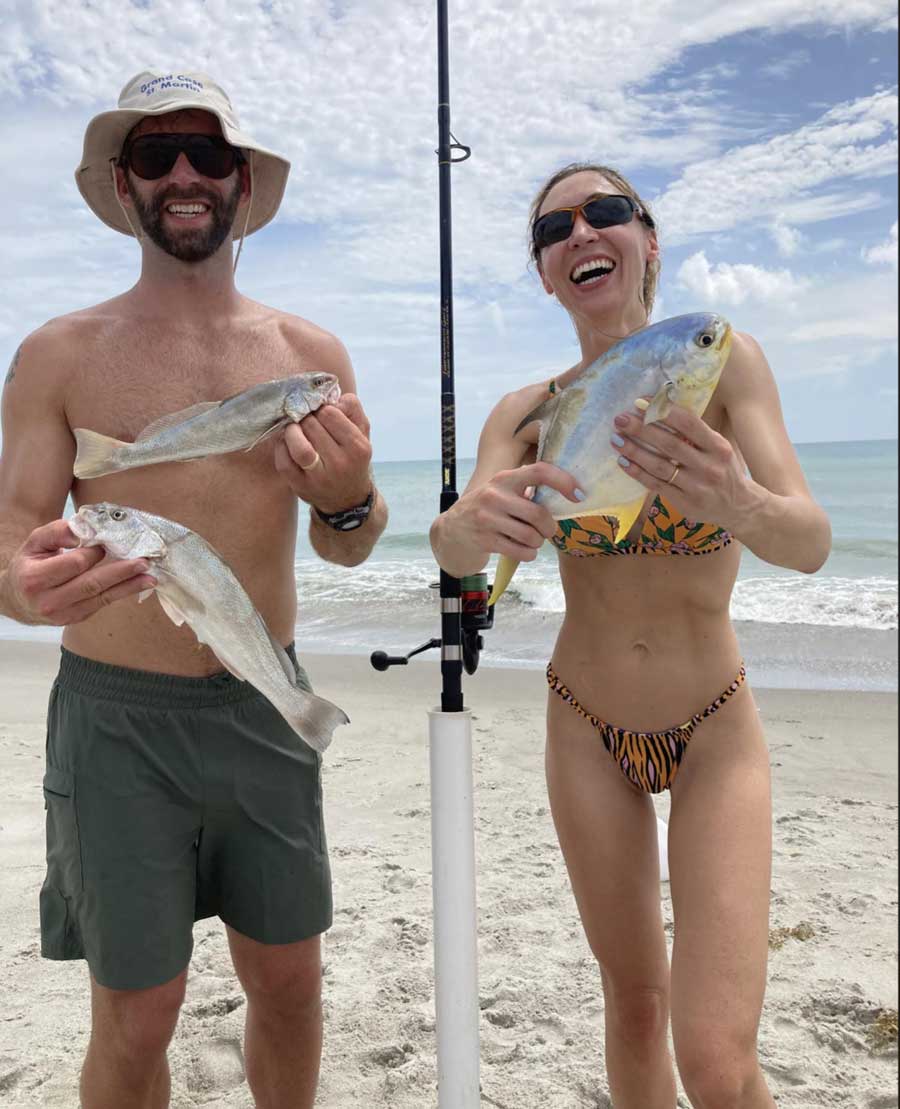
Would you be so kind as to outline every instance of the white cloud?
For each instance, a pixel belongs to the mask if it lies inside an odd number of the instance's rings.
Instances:
[[[374,434],[395,450],[396,396],[403,394],[407,426],[431,428],[434,417],[430,368],[439,366],[434,6],[397,0],[272,0],[243,6],[223,0],[5,0],[0,90],[7,147],[16,151],[0,181],[0,254],[6,261],[0,298],[0,354],[7,362],[19,338],[48,317],[114,296],[138,277],[139,257],[135,243],[106,229],[86,209],[71,179],[88,117],[112,106],[125,80],[142,66],[204,68],[224,83],[249,134],[293,159],[293,169],[279,218],[246,244],[237,279],[246,294],[317,321],[342,336],[354,357],[364,395],[378,411]],[[502,5],[493,0],[459,0],[451,14],[453,128],[474,156],[452,172],[458,379],[486,404],[499,381],[507,388],[570,357],[571,329],[526,272],[525,220],[531,194],[545,174],[572,158],[600,158],[645,181],[677,180],[661,197],[665,248],[689,233],[730,232],[755,220],[762,249],[779,243],[784,257],[808,258],[818,247],[807,227],[835,215],[852,216],[885,203],[876,179],[895,172],[891,144],[895,98],[890,91],[824,110],[820,119],[802,126],[780,122],[809,117],[786,81],[780,110],[767,114],[744,93],[729,46],[741,33],[764,34],[776,66],[786,30],[867,34],[896,25],[895,0],[687,0],[652,0],[625,8],[584,0]],[[745,297],[741,311],[782,308],[774,289],[791,292],[783,271],[707,265],[709,287]],[[679,303],[678,285],[668,282],[657,318]],[[810,323],[819,319],[811,299],[788,273]],[[410,449],[427,454],[432,436],[423,430]],[[857,251],[853,247],[855,269],[872,276]],[[694,227],[686,213],[710,212]],[[767,233],[773,211],[782,226]]]
[[[898,335],[898,328],[896,311],[882,311],[878,313],[840,315],[806,324],[789,333],[792,339],[799,342],[812,342],[825,339],[848,338],[862,338],[888,341],[895,340]]]
[[[797,253],[804,241],[803,235],[796,229],[783,222],[779,219],[771,226],[770,231],[780,254],[785,257],[791,257]]]
[[[810,63],[810,51],[803,49],[799,49],[790,52],[763,67],[761,73],[782,80],[789,78],[795,71]]]
[[[816,253],[823,254],[844,251],[848,248],[849,244],[848,239],[838,236],[820,240],[814,244],[813,249]]]
[[[897,94],[891,90],[832,107],[815,122],[769,140],[737,147],[720,157],[693,163],[656,202],[655,208],[670,236],[681,241],[691,236],[730,229],[752,218],[768,215],[775,203],[783,210],[783,217],[797,223],[815,218],[817,200],[810,190],[845,179],[896,175],[897,158]],[[858,206],[863,202],[856,193],[841,198],[837,207]],[[824,203],[818,218],[829,218],[836,205]]]
[[[896,273],[898,269],[898,223],[896,220],[890,230],[888,239],[880,244],[864,250],[863,255],[864,260],[870,264],[877,265],[890,265]]]
[[[682,287],[699,297],[703,304],[722,304],[734,306],[742,304],[748,300],[768,302],[789,302],[806,288],[806,282],[793,276],[788,270],[770,270],[750,264],[735,264],[721,263],[711,266],[704,251],[699,251],[685,260],[678,271],[677,280]]]

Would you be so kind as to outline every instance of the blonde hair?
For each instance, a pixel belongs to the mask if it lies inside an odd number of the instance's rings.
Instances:
[[[529,254],[540,272],[540,252],[534,243],[533,231],[542,206],[549,193],[558,183],[575,174],[589,172],[601,175],[623,194],[632,198],[638,206],[645,226],[655,231],[657,224],[649,207],[626,178],[614,168],[594,163],[570,163],[553,174],[539,190],[532,203],[529,214]],[[660,273],[660,262],[658,257],[646,265],[642,289],[642,300],[649,320],[651,315]]]

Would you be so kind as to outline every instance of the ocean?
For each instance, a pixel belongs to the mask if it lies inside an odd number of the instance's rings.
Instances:
[[[772,566],[744,551],[731,611],[753,683],[765,687],[896,691],[897,687],[898,569],[898,441],[803,444],[796,448],[811,490],[831,518],[834,545],[826,565],[812,577]],[[428,529],[438,507],[441,464],[435,460],[376,464],[376,480],[390,507],[390,525],[369,560],[360,567],[349,569],[324,563],[313,554],[303,526],[297,542],[296,576],[299,601],[297,647],[310,652],[367,654],[377,649],[403,654],[440,633],[436,568],[428,542]],[[486,634],[482,665],[543,667],[552,649],[564,609],[556,556],[547,544],[535,562],[521,565],[496,615],[495,627]],[[59,638],[56,629],[27,629],[0,620],[0,638]],[[457,481],[462,490],[472,470],[473,460],[460,460]]]

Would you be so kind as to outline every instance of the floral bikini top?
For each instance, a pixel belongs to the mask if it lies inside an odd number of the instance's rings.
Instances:
[[[689,555],[708,554],[723,548],[732,542],[732,536],[723,527],[687,519],[657,494],[644,520],[639,538],[635,543],[617,543],[615,538],[617,523],[615,517],[599,516],[559,520],[557,530],[551,541],[560,552],[575,556],[644,554],[657,555]]]

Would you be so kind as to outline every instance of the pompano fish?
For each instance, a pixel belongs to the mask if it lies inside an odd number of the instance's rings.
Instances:
[[[155,420],[142,431],[134,443],[125,442],[82,428],[74,429],[77,446],[74,474],[76,478],[86,479],[150,464],[194,459],[251,448],[292,421],[297,422],[323,405],[336,402],[340,395],[340,384],[333,374],[313,372],[259,384],[219,402],[204,402]]]
[[[653,396],[643,418],[646,425],[664,420],[674,404],[703,415],[730,354],[733,330],[727,320],[717,314],[697,313],[667,319],[622,339],[584,370],[570,384],[536,408],[521,423],[517,431],[535,419],[541,423],[537,459],[551,462],[573,475],[587,498],[576,506],[557,491],[545,486],[537,487],[532,502],[544,505],[555,519],[603,515],[617,518],[617,540],[623,540],[639,515],[648,490],[624,471],[610,442],[615,415],[630,409],[638,397]],[[502,555],[497,564],[490,604],[495,603],[512,578],[518,563]]]
[[[200,642],[208,645],[226,669],[240,680],[249,682],[265,696],[306,743],[320,753],[328,747],[335,727],[350,720],[339,707],[300,688],[289,656],[271,632],[230,568],[204,539],[179,523],[132,508],[103,503],[82,506],[68,524],[82,546],[102,546],[115,559],[147,558],[151,564],[151,572],[158,580],[157,588],[141,595],[141,600],[154,591],[164,611],[178,627],[187,622]]]

